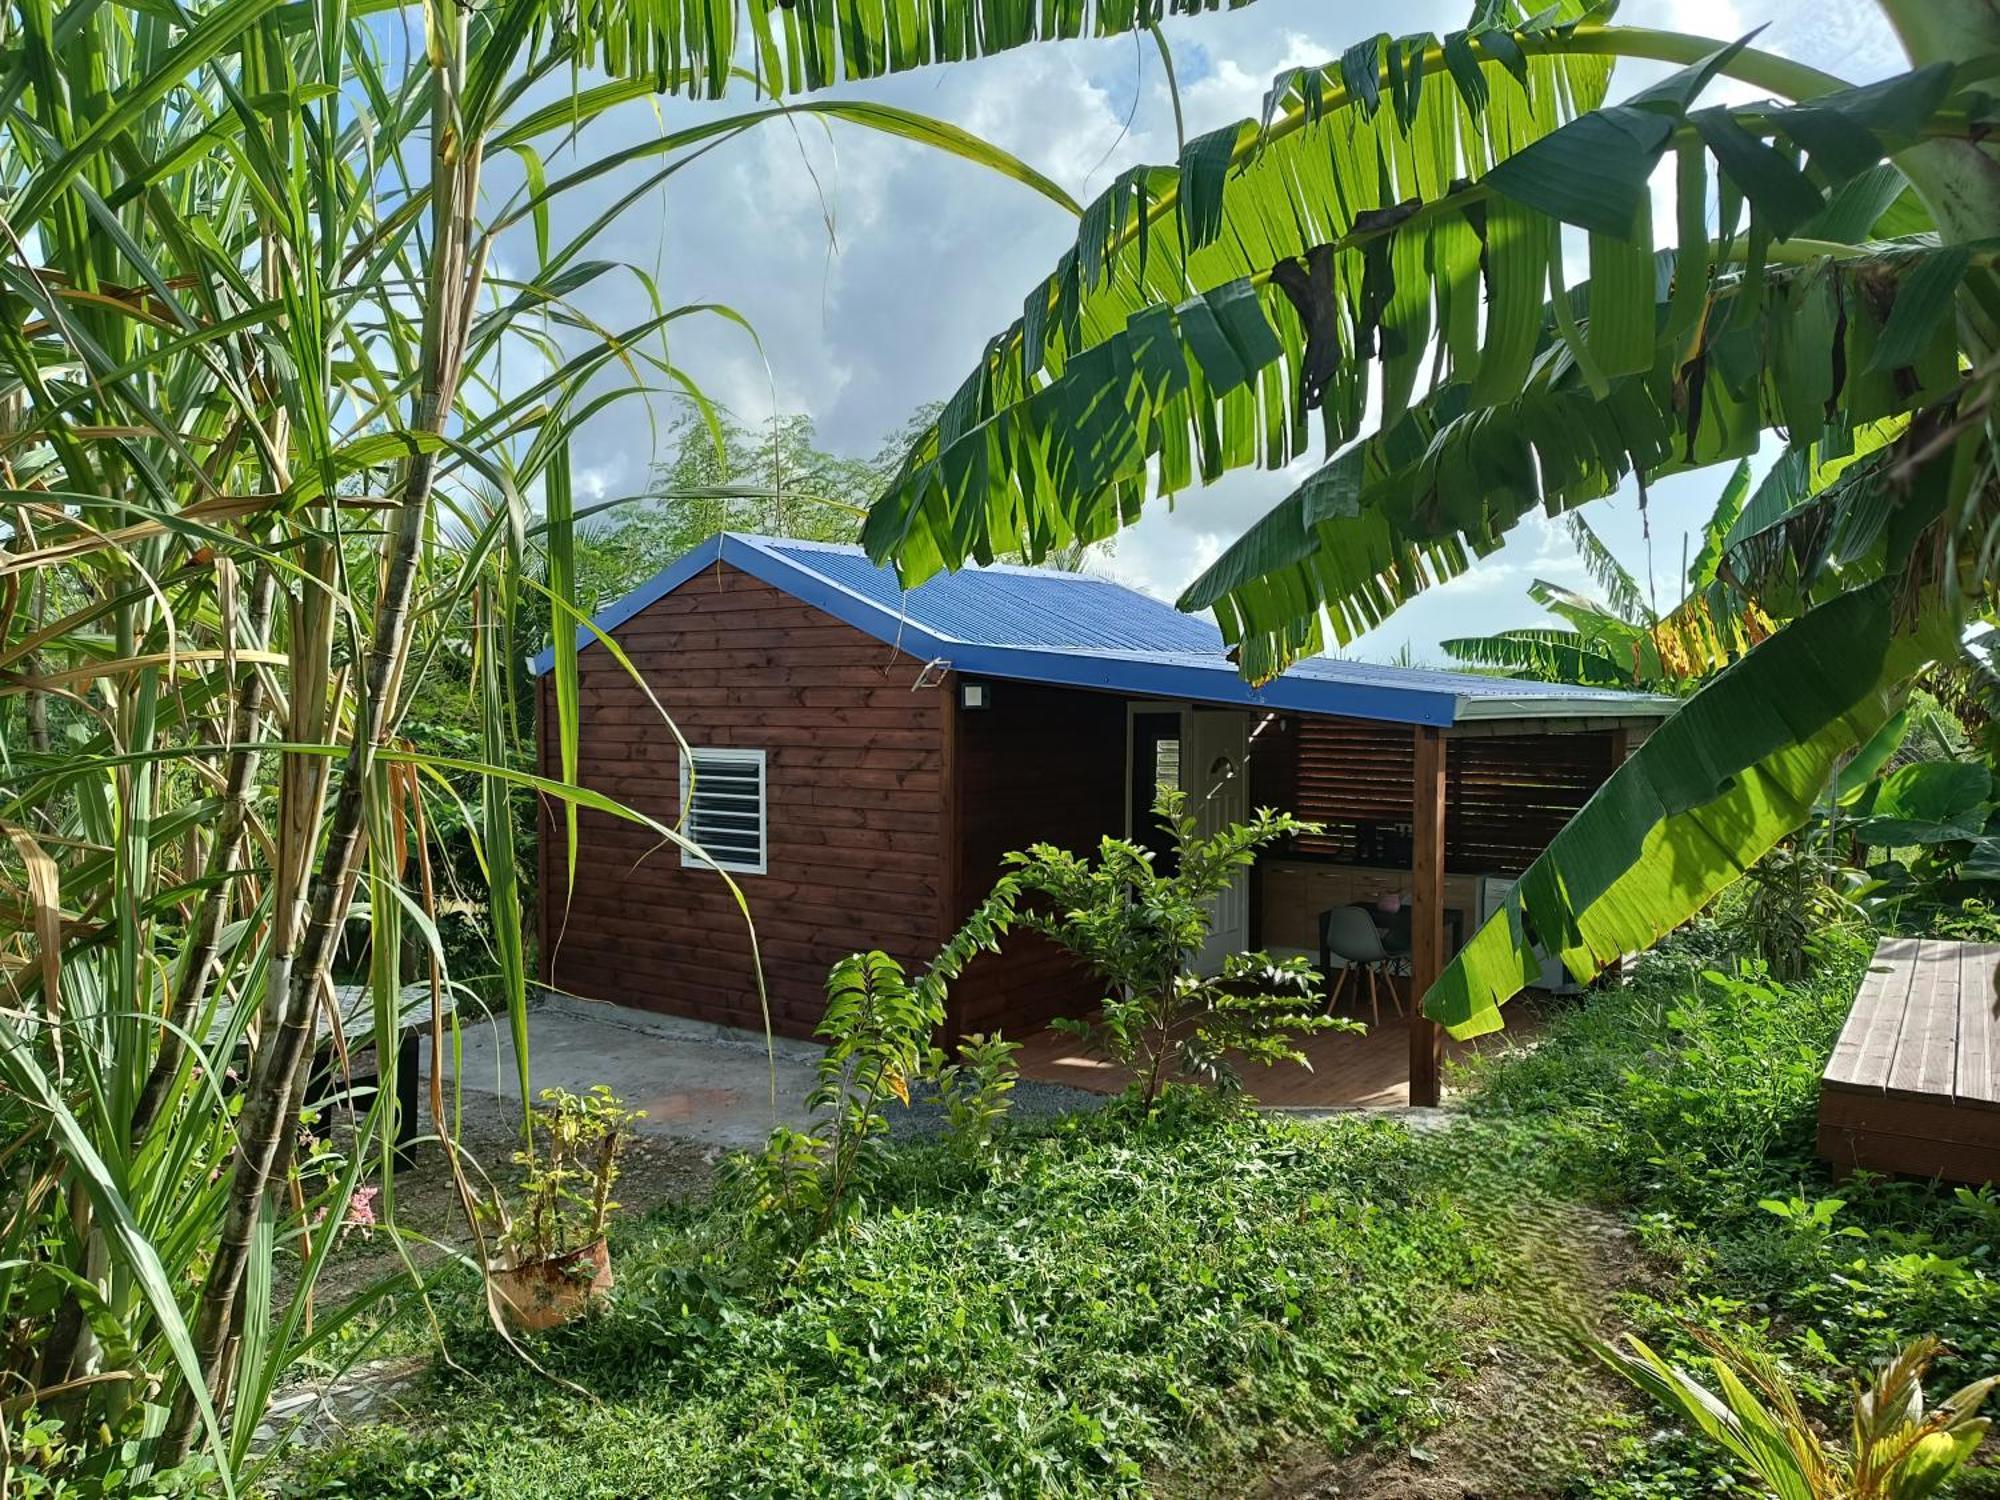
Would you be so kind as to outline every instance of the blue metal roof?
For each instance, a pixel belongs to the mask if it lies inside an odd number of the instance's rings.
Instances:
[[[1085,574],[1000,565],[937,575],[912,591],[902,591],[892,570],[871,564],[858,547],[727,533],[709,539],[593,618],[596,631],[608,633],[709,566],[724,561],[910,654],[966,674],[1108,690],[1138,696],[1443,726],[1471,719],[1665,717],[1674,700],[1613,690],[1378,665],[1321,656],[1306,659],[1259,688],[1244,682],[1213,624],[1116,582]],[[552,649],[534,658],[533,671],[544,674],[554,663]],[[576,634],[581,649],[596,639],[590,626]]]

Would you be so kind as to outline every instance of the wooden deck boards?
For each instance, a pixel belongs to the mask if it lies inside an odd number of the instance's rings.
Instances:
[[[1261,1104],[1284,1107],[1400,1107],[1409,1104],[1407,1015],[1397,1015],[1385,996],[1380,1027],[1371,1024],[1368,1034],[1324,1033],[1308,1038],[1302,1048],[1312,1064],[1310,1070],[1291,1064],[1245,1066],[1240,1070],[1247,1092]],[[1130,1080],[1123,1070],[1089,1052],[1071,1036],[1046,1029],[1027,1035],[1017,1059],[1022,1077],[1104,1093],[1119,1093]],[[1468,1042],[1446,1042],[1448,1060],[1518,1045],[1534,1033],[1534,1015],[1524,1005],[1509,1009],[1507,1031]],[[1356,1019],[1370,1021],[1365,1005]]]
[[[1839,1167],[1939,1177],[1970,1184],[2000,1179],[2000,1024],[1995,1017],[1995,975],[2000,972],[2000,945],[1956,943],[1932,939],[1890,938],[1879,945],[1822,1079],[1818,1151]]]

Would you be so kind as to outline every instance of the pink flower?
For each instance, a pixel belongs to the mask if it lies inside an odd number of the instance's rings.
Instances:
[[[345,1220],[346,1227],[366,1229],[375,1226],[378,1222],[374,1206],[380,1190],[375,1186],[364,1186],[356,1189],[349,1202]]]

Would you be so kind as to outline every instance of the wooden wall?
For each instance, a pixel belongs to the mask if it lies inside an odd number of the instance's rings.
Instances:
[[[701,573],[618,628],[618,640],[691,745],[766,749],[768,874],[737,876],[755,918],[775,1029],[786,1035],[809,1036],[823,1006],[825,972],[834,961],[862,947],[881,947],[907,962],[929,958],[947,918],[946,684],[912,689],[924,664],[726,564]],[[541,923],[545,981],[567,992],[746,1028],[762,1026],[746,925],[716,873],[682,866],[679,853],[643,827],[585,809],[580,816],[577,882],[565,908],[562,818],[544,807]],[[581,782],[666,824],[675,821],[679,793],[678,745],[642,692],[602,648],[582,652]],[[552,733],[538,735],[543,775],[560,775]],[[549,679],[540,688],[543,724],[553,719]]]
[[[1042,840],[1081,854],[1092,849],[1103,835],[1124,833],[1126,784],[1126,700],[1112,695],[1009,681],[991,682],[992,706],[983,710],[957,710],[956,756],[959,791],[956,819],[962,857],[955,873],[961,917],[983,899],[1001,871],[1003,854]],[[1002,955],[980,955],[953,990],[953,1024],[959,1032],[1000,1030],[1018,1040],[1055,1016],[1081,1016],[1099,1000],[1095,981],[1067,955],[1031,933],[1011,936]]]
[[[1447,737],[1446,867],[1455,872],[1517,874],[1548,844],[1615,767],[1612,731],[1561,734]],[[1325,825],[1325,834],[1297,839],[1295,853],[1349,862],[1369,860],[1367,826],[1408,829],[1412,818],[1414,739],[1409,725],[1290,715],[1288,732],[1272,746],[1271,760],[1283,762],[1281,747],[1290,744],[1292,767],[1261,767],[1262,739],[1253,760],[1252,799]],[[1397,863],[1386,848],[1375,856]]]

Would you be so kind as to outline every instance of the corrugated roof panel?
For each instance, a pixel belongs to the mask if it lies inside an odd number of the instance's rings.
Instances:
[[[726,533],[710,539],[596,616],[595,628],[608,633],[706,567],[725,561],[913,655],[932,657],[960,672],[1115,691],[1131,696],[1241,704],[1247,707],[1443,726],[1468,718],[1665,717],[1674,701],[1606,689],[1380,665],[1328,657],[1307,658],[1271,682],[1253,688],[1240,677],[1214,625],[1124,585],[1091,575],[1001,565],[938,575],[913,591],[902,592],[892,570],[872,565],[857,547]],[[537,673],[549,671],[554,656],[546,650],[532,663]],[[580,647],[595,639],[589,630],[578,631]]]
[[[1000,565],[937,575],[905,594],[891,569],[874,566],[857,547],[762,539],[763,548],[813,572],[831,583],[944,639],[971,644],[1059,649],[1083,648],[1221,654],[1222,637],[1211,621],[1179,612],[1170,605],[1115,582],[1089,575]]]
[[[1550,696],[1583,702],[1596,701],[1629,702],[1641,695],[1610,688],[1568,684],[1554,684],[1429,668],[1405,668],[1325,656],[1302,659],[1286,674],[1329,681],[1390,686],[1418,679],[1433,687],[1463,697],[1495,697]]]

